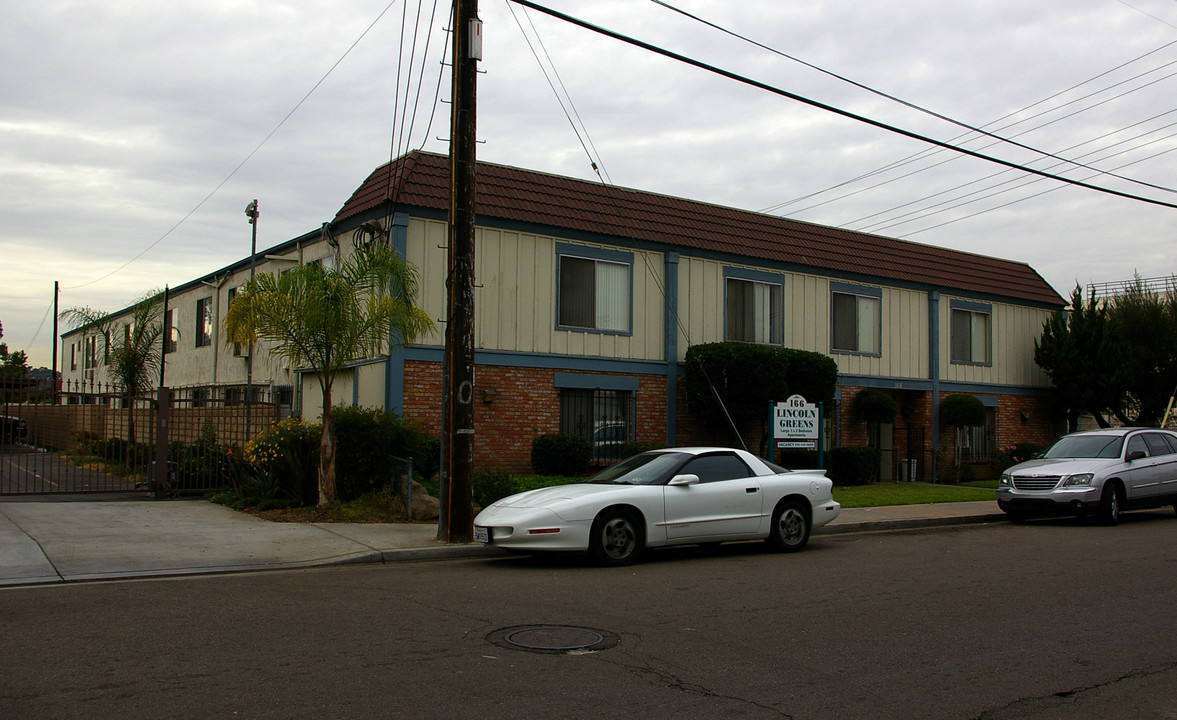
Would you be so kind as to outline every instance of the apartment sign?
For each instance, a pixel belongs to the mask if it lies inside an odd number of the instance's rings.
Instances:
[[[792,395],[784,402],[775,404],[773,415],[774,438],[778,447],[789,449],[811,449],[815,447],[820,434],[820,411],[818,405],[806,402],[805,398],[799,395]]]

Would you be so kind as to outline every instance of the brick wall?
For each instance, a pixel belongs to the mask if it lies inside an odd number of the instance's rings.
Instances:
[[[531,444],[536,437],[559,432],[559,389],[553,384],[557,370],[485,365],[478,365],[475,370],[474,414],[475,418],[474,469],[495,469],[523,473],[530,472]],[[404,419],[423,423],[429,432],[439,435],[441,407],[441,367],[439,363],[406,361],[404,373]],[[665,376],[640,376],[635,399],[635,431],[637,440],[664,444],[667,403]],[[609,373],[582,373],[605,375]]]

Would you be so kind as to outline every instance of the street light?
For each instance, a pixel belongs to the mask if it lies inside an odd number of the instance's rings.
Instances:
[[[244,210],[252,229],[250,264],[250,282],[254,279],[256,266],[257,220],[259,216],[257,199],[253,199]],[[253,344],[251,339],[247,352],[247,384],[245,401],[246,405],[246,441],[250,438],[252,430],[251,423],[252,387]]]

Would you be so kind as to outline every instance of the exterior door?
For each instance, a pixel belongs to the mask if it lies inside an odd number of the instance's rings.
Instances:
[[[716,453],[695,458],[686,464],[677,474],[696,474],[700,479],[700,483],[665,487],[665,501],[668,539],[702,539],[745,535],[754,536],[759,530],[763,511],[763,494],[759,480],[734,453]]]

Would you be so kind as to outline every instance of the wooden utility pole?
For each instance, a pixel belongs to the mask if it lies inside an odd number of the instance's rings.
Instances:
[[[443,375],[441,502],[438,537],[442,541],[458,543],[471,542],[473,533],[472,495],[474,432],[474,279],[476,100],[477,63],[481,58],[481,23],[477,16],[477,0],[454,0],[452,50],[452,92],[450,149],[451,191],[447,289],[447,318]]]

